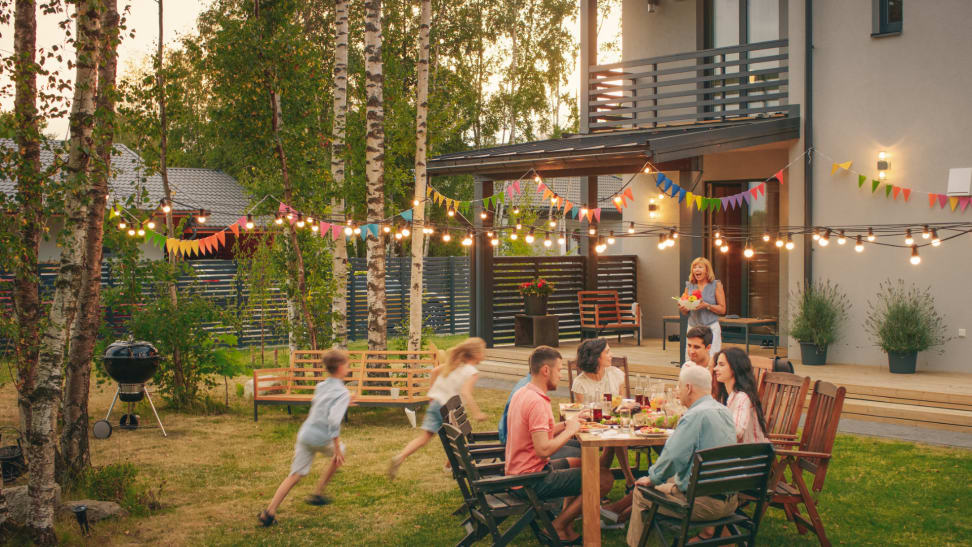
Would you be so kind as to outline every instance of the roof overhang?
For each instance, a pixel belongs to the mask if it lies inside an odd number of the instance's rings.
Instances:
[[[547,177],[634,173],[642,169],[647,161],[660,170],[685,170],[691,157],[799,138],[801,122],[795,106],[789,115],[771,118],[724,121],[683,126],[589,134],[441,155],[428,161],[429,176],[454,175],[475,175],[494,180],[509,180],[521,178],[532,169]]]

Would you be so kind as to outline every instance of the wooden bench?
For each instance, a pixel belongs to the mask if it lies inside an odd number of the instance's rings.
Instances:
[[[426,394],[431,384],[431,371],[439,364],[437,351],[432,350],[414,352],[398,351],[350,351],[349,374],[345,381],[356,406],[417,408],[428,403],[429,399]],[[287,405],[289,414],[293,405],[311,405],[315,385],[329,377],[322,360],[324,350],[299,350],[291,353],[289,368],[254,369],[254,421],[258,421],[258,406],[263,405]]]
[[[606,332],[617,333],[619,344],[621,333],[630,332],[637,336],[638,345],[641,346],[641,316],[640,307],[636,302],[628,306],[621,306],[617,291],[577,291],[582,337],[587,333],[592,333],[596,337]]]

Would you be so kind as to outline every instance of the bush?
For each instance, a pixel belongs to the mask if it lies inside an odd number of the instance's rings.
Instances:
[[[802,343],[813,343],[821,349],[833,343],[840,337],[840,325],[846,317],[849,306],[846,296],[835,283],[827,282],[813,282],[806,284],[800,284],[791,297],[796,303],[796,310],[791,321],[790,334]]]
[[[84,497],[99,500],[116,502],[134,516],[143,516],[154,510],[161,509],[160,498],[164,484],[164,480],[154,491],[137,481],[138,469],[133,463],[119,463],[98,467],[89,468],[80,478],[76,486],[78,490]]]
[[[888,280],[881,283],[875,300],[869,301],[865,327],[880,348],[886,352],[902,353],[923,351],[931,347],[941,345],[948,341],[944,318],[936,311],[934,298],[928,288],[920,288],[914,284],[906,288],[904,281],[899,279],[895,282]]]

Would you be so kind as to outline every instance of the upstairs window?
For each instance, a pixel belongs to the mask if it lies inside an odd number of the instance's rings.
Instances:
[[[873,20],[873,29],[872,36],[876,36],[895,35],[901,33],[902,29],[903,13],[903,0],[873,0],[874,9]]]

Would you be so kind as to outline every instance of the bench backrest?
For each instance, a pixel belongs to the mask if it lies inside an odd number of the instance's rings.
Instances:
[[[577,291],[578,303],[581,322],[582,327],[589,327],[594,328],[604,324],[620,322],[621,314],[619,299],[617,291]]]

